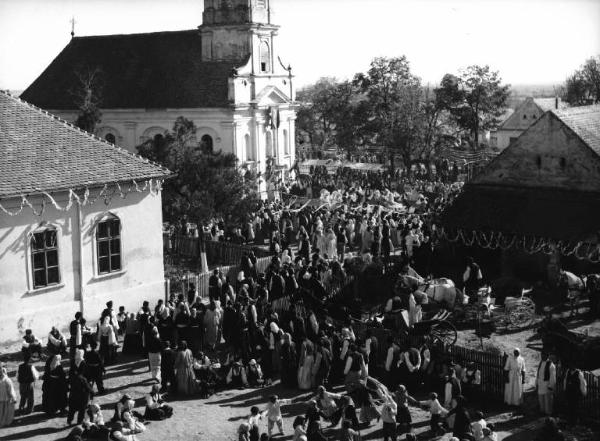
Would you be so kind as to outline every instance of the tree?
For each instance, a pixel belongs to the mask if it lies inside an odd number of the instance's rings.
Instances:
[[[588,104],[600,103],[600,54],[598,56],[589,58],[581,67],[568,77],[565,83],[564,88],[563,100],[573,106],[590,105]]]
[[[171,131],[166,133],[164,137],[158,136],[137,147],[140,155],[160,163],[176,173],[175,177],[166,181],[163,190],[163,212],[166,219],[173,222],[185,218],[198,223],[203,223],[215,218],[223,218],[228,225],[239,225],[244,219],[245,214],[255,208],[258,201],[255,182],[248,182],[237,167],[236,155],[209,151],[203,148],[196,138],[196,127],[192,121],[179,116]]]
[[[78,68],[75,73],[77,80],[77,85],[70,92],[79,111],[77,118],[74,124],[78,127],[93,134],[97,125],[101,120],[101,113],[99,109],[102,95],[102,78],[101,71],[97,68]]]
[[[481,131],[495,129],[501,121],[500,117],[505,113],[510,92],[510,85],[501,85],[501,79],[497,71],[492,71],[489,66],[481,66],[473,65],[468,67],[458,75],[446,74],[441,81],[440,87],[436,89],[436,94],[439,98],[440,105],[450,112],[457,125],[469,133],[475,147],[479,147],[479,135]]]
[[[351,83],[347,81],[341,82],[334,78],[321,78],[314,84],[309,86],[298,92],[297,99],[301,104],[298,110],[296,123],[297,131],[297,139],[302,143],[303,139],[308,138],[312,146],[325,147],[339,145],[340,139],[346,148],[353,144],[352,126],[350,122],[354,120],[354,111],[355,92]]]
[[[362,95],[368,110],[369,117],[363,128],[363,133],[372,135],[367,137],[370,143],[382,146],[387,150],[393,172],[395,156],[400,155],[405,166],[409,167],[414,159],[418,158],[423,147],[422,138],[422,128],[425,120],[423,109],[423,92],[419,78],[411,73],[409,63],[405,56],[395,58],[378,57],[373,60],[368,71],[355,75],[354,84]]]

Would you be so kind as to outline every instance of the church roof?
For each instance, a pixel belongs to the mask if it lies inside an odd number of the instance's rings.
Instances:
[[[566,125],[581,138],[581,140],[591,148],[596,154],[600,155],[600,105],[591,105],[589,106],[584,106],[568,108],[563,110],[552,110],[553,113]]]
[[[115,146],[73,126],[42,110],[4,92],[0,92],[0,198],[26,194],[89,187],[110,183],[140,181],[151,179],[164,179],[172,173],[167,169]]]
[[[45,70],[22,94],[21,98],[39,107],[51,110],[70,110],[78,108],[76,96],[81,83],[80,76],[87,77],[89,72],[96,72],[100,91],[100,108],[109,109],[139,108],[150,109],[181,108],[212,108],[229,106],[228,93],[228,79],[233,69],[244,64],[244,59],[237,62],[212,62],[202,61],[201,46],[201,37],[198,30],[178,31],[136,34],[78,37],[72,38],[70,42]]]

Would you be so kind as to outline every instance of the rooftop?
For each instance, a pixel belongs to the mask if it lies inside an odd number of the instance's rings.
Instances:
[[[172,173],[165,168],[106,142],[22,100],[4,92],[0,92],[0,198],[36,193],[90,187],[109,183],[128,182],[135,180],[162,179],[167,177]]]
[[[567,108],[562,110],[551,110],[559,119],[579,136],[585,144],[586,144],[600,156],[600,105],[592,105],[590,106],[584,106]]]
[[[229,106],[228,91],[228,80],[234,68],[245,64],[245,59],[238,62],[206,62],[201,59],[201,37],[198,30],[177,31],[118,35],[75,37],[69,43],[36,80],[22,93],[21,98],[39,107],[50,110],[70,110],[78,108],[76,96],[81,89],[81,78],[87,78],[90,72],[96,74],[96,88],[100,99],[99,107],[106,109],[122,109],[209,108]]]

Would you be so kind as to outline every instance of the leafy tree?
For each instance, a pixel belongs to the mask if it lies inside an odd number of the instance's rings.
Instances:
[[[368,109],[369,117],[363,128],[363,133],[372,135],[367,137],[369,143],[384,146],[388,152],[393,171],[395,156],[399,155],[407,168],[418,157],[423,148],[422,137],[422,129],[425,121],[423,103],[423,92],[419,78],[412,74],[408,60],[403,56],[395,58],[378,57],[373,60],[368,71],[355,75],[354,84],[362,95]]]
[[[563,99],[573,106],[588,105],[600,102],[600,55],[589,58],[580,68],[567,78],[563,90],[564,90]]]
[[[510,86],[501,84],[501,79],[497,71],[492,71],[489,66],[481,66],[473,65],[468,67],[458,75],[446,74],[441,81],[440,87],[436,89],[436,94],[442,107],[450,112],[457,125],[469,133],[475,147],[479,146],[479,135],[481,131],[495,129],[501,121],[500,118],[506,110]]]
[[[203,223],[211,219],[222,217],[227,224],[238,225],[246,214],[258,204],[255,181],[248,182],[238,168],[236,155],[210,151],[203,148],[196,138],[196,127],[192,121],[179,117],[174,124],[173,129],[163,136],[158,136],[137,147],[140,155],[160,163],[175,173],[175,177],[166,181],[163,190],[163,208],[165,219],[175,221],[185,218],[198,223]]]
[[[74,89],[70,91],[76,105],[79,111],[77,118],[74,124],[78,127],[91,133],[94,133],[96,126],[101,120],[101,113],[99,109],[102,95],[102,79],[101,72],[98,68],[93,68],[82,69],[80,68],[76,70],[75,75],[78,81]]]

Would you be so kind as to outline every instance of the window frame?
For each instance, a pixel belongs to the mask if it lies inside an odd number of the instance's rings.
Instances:
[[[61,266],[60,245],[60,227],[51,223],[43,222],[27,235],[28,265],[30,269],[28,276],[30,291],[35,292],[43,291],[63,286]],[[55,231],[55,246],[51,247],[46,247],[46,238],[44,235],[44,247],[42,251],[35,249],[32,242],[36,234],[45,233],[48,231]],[[36,286],[35,273],[41,269],[36,269],[34,259],[36,254],[40,254],[44,253],[44,265],[45,279],[46,283],[43,285]],[[58,275],[58,279],[56,282],[48,283],[48,268],[49,270],[47,251],[56,251],[56,265],[51,265],[50,268],[56,268]]]
[[[123,243],[122,239],[123,225],[122,217],[114,213],[109,212],[97,219],[92,230],[94,246],[94,273],[96,277],[104,277],[113,275],[123,273],[125,265],[123,257]],[[115,220],[119,222],[118,236],[111,236],[110,227],[111,226],[107,225],[107,236],[100,238],[98,237],[100,225]],[[108,245],[108,254],[105,256],[100,256],[100,244],[107,241]],[[118,269],[112,269],[112,256],[118,255],[120,264]],[[108,258],[108,271],[101,271],[100,263],[102,258]],[[119,239],[119,248],[118,253],[112,251],[112,240]]]

